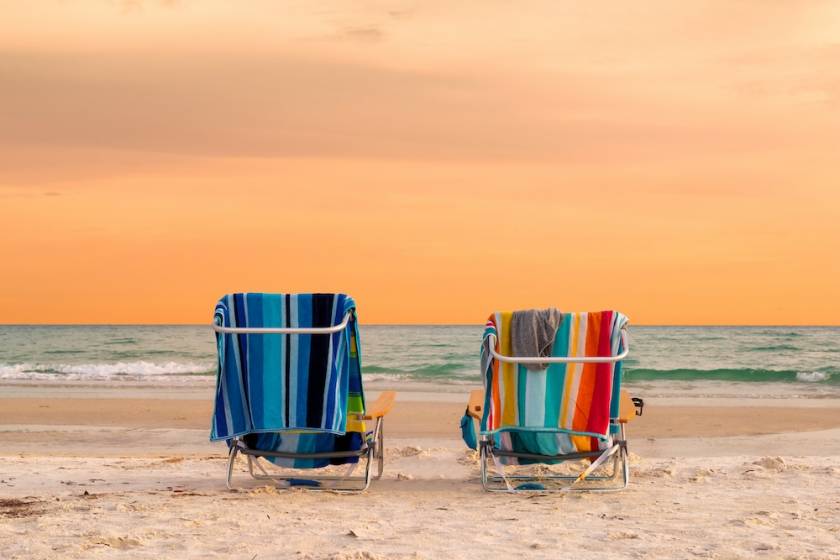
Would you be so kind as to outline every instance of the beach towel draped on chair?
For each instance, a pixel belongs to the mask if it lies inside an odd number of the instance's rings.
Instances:
[[[241,334],[217,333],[218,359],[218,374],[211,440],[225,440],[245,434],[286,430],[314,430],[341,435],[348,430],[361,431],[357,417],[364,412],[357,325],[354,299],[342,294],[270,294],[250,293],[225,295],[217,304],[214,316],[215,324],[226,327],[261,328],[286,328],[329,327],[341,323],[345,315],[351,314],[347,329],[331,334]]]
[[[365,487],[369,481],[370,462],[378,451],[380,475],[382,466],[381,441],[381,421],[388,408],[376,416],[374,431],[366,431],[364,394],[362,385],[358,327],[354,300],[343,294],[286,294],[238,293],[225,296],[219,300],[214,313],[218,360],[217,384],[211,430],[211,441],[225,440],[231,448],[228,482],[236,452],[246,453],[252,474],[252,457],[264,458],[281,467],[315,468],[346,463],[357,463],[362,456],[368,456]],[[393,402],[393,393],[384,400]]]
[[[474,404],[473,417],[480,417],[480,436],[487,451],[498,464],[554,463],[584,457],[594,461],[604,452],[616,453],[617,438],[620,434],[619,409],[621,390],[621,361],[617,360],[594,363],[550,363],[545,370],[528,369],[523,363],[510,363],[495,356],[511,357],[511,313],[494,313],[486,323],[481,350],[481,365],[484,383],[483,405]],[[551,358],[612,358],[624,352],[622,332],[629,322],[623,314],[612,311],[583,313],[563,313],[552,347]]]
[[[493,434],[513,429],[521,431],[546,431],[567,433],[605,440],[610,436],[610,419],[618,416],[618,395],[621,383],[621,363],[553,363],[544,371],[530,370],[521,364],[505,363],[494,359],[488,346],[493,339],[497,354],[510,355],[510,322],[512,313],[495,313],[489,318],[485,328],[481,353],[481,364],[486,392],[485,417],[482,421],[482,430]],[[618,312],[604,311],[587,313],[564,313],[552,347],[552,357],[613,356],[622,351],[621,330],[627,323],[627,318]],[[592,444],[580,441],[575,445],[588,447]]]
[[[370,443],[371,432],[363,433],[349,431],[343,435],[339,435],[327,433],[302,433],[286,432],[260,433],[248,434],[243,437],[243,442],[251,449],[276,453],[288,453],[300,455],[310,455],[318,453],[341,452],[355,452],[361,450],[365,443]],[[298,469],[319,468],[331,465],[358,463],[359,456],[353,456],[322,458],[264,456],[265,459],[279,466]]]

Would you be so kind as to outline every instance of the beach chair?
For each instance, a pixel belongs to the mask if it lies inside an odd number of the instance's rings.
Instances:
[[[285,294],[237,293],[222,297],[216,306],[213,327],[216,333],[218,368],[210,441],[224,441],[228,444],[227,487],[231,488],[235,460],[238,454],[246,455],[249,474],[255,479],[273,481],[284,487],[300,486],[341,491],[364,491],[371,483],[372,465],[376,462],[376,479],[381,477],[384,466],[383,419],[393,406],[396,394],[391,391],[382,392],[376,402],[366,407],[362,382],[360,347],[355,302],[345,294]],[[364,461],[364,474],[353,474],[360,461]]]
[[[618,312],[605,311],[590,313],[564,313],[556,332],[550,357],[511,355],[511,313],[495,313],[488,320],[483,337],[480,360],[485,388],[471,393],[462,425],[464,439],[468,446],[479,449],[481,483],[487,491],[562,491],[577,490],[606,491],[624,489],[629,481],[626,423],[642,411],[643,401],[631,398],[621,387],[622,361],[628,354],[627,318]],[[505,465],[548,465],[573,461],[581,466],[573,472],[558,473],[550,468],[542,468],[535,474],[508,474]],[[537,370],[526,368],[532,364],[548,364],[547,369]],[[475,437],[475,423],[479,424],[479,438]]]

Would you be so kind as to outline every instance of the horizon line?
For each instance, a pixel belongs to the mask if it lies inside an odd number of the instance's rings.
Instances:
[[[111,326],[126,327],[161,327],[165,326],[204,327],[211,328],[213,324],[207,323],[0,323],[0,327],[47,327],[51,326],[60,327],[107,327]],[[630,323],[630,327],[700,327],[723,328],[743,327],[762,328],[839,328],[840,324],[763,324],[733,323],[727,324],[715,323],[702,324]],[[475,323],[364,323],[359,326],[392,327],[483,327],[483,324]]]

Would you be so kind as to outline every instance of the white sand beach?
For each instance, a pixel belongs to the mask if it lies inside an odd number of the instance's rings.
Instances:
[[[449,1],[0,0],[0,560],[387,560],[840,559],[840,1],[560,2]],[[373,455],[384,432],[384,474],[360,494],[328,489],[362,453]],[[253,477],[253,464],[229,446],[301,466],[332,462],[325,472]],[[460,430],[465,411],[480,416],[499,450],[467,449]],[[616,492],[580,492],[612,476],[617,487],[629,463],[629,486]],[[350,484],[376,469],[362,459]],[[571,459],[568,463],[514,466],[501,463]],[[637,406],[625,393],[645,400],[644,414],[629,419]]]
[[[627,491],[609,494],[486,494],[480,487],[476,457],[457,438],[457,420],[464,407],[459,394],[403,393],[386,425],[387,464],[384,477],[362,495],[278,489],[248,478],[243,461],[237,465],[236,491],[224,487],[224,446],[207,442],[209,400],[202,390],[189,389],[177,394],[157,388],[117,389],[6,385],[0,405],[0,558],[304,558],[309,559],[470,558],[486,554],[549,558],[594,554],[604,558],[840,558],[840,402],[830,399],[803,402],[732,399],[664,399],[649,401],[645,415],[631,424],[632,480]]]

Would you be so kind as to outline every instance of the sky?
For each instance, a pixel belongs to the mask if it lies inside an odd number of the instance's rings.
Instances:
[[[840,324],[840,3],[825,1],[618,2],[614,3],[472,1],[316,2],[190,0],[0,0],[0,323],[208,323],[216,300],[228,292],[345,292],[355,297],[364,323],[482,323],[493,310],[554,306],[564,310],[620,309],[636,324]]]

